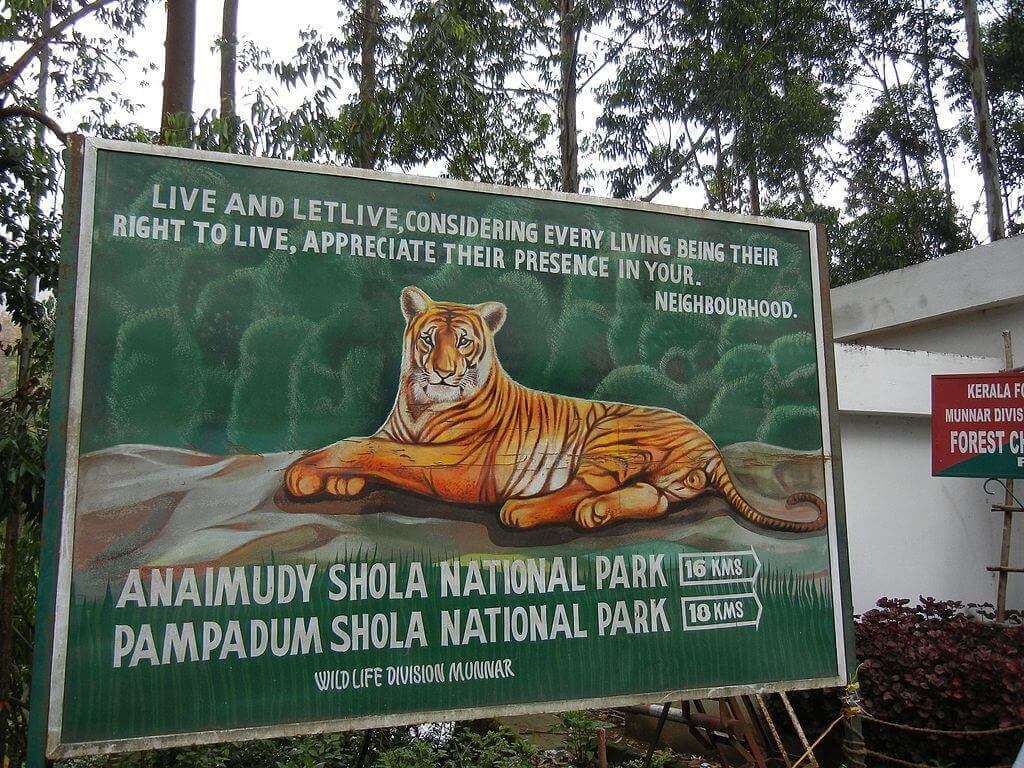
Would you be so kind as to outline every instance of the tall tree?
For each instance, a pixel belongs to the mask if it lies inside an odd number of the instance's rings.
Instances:
[[[223,0],[221,36],[219,40],[220,54],[220,85],[219,92],[222,147],[230,151],[236,150],[238,125],[236,83],[238,37],[237,32],[239,0]]]
[[[170,144],[181,143],[190,138],[193,106],[196,16],[196,0],[166,0],[166,19],[165,56],[160,133],[161,141]]]
[[[8,734],[13,735],[14,726],[13,707],[8,703],[20,700],[20,691],[14,690],[13,679],[14,664],[13,637],[14,602],[23,515],[19,499],[9,499],[13,506],[5,518],[2,558],[0,558],[0,704],[0,766],[15,762],[8,749]],[[22,323],[20,344],[18,350],[15,398],[23,399],[28,394],[34,323],[30,320]],[[42,115],[47,115],[47,102],[50,47],[48,43],[39,52],[35,110]],[[47,192],[43,184],[36,182],[29,187],[27,243],[35,242],[41,218],[38,213],[43,195]],[[26,270],[24,277],[24,306],[35,305],[39,276]],[[41,30],[45,39],[51,27],[51,14],[49,7],[42,9]],[[45,144],[45,126],[41,123],[36,126],[35,141],[40,147]],[[29,411],[29,403],[19,402],[20,410]],[[5,483],[11,479],[5,474]]]
[[[525,36],[521,19],[496,0],[406,0],[401,7],[401,23],[383,3],[369,8],[365,0],[343,5],[340,34],[331,37],[316,30],[306,30],[297,54],[285,61],[257,63],[293,89],[305,84],[310,95],[293,111],[278,110],[265,92],[257,91],[253,109],[263,153],[372,166],[406,168],[439,161],[447,174],[459,178],[511,184],[540,183],[549,173],[542,145],[549,129],[549,118],[536,105],[544,94],[516,78],[524,68]],[[367,46],[367,21],[373,21],[373,47]]]
[[[529,72],[535,72],[542,87],[546,89],[543,101],[554,105],[554,117],[558,128],[559,170],[554,181],[562,191],[580,192],[581,181],[591,174],[580,171],[580,142],[578,97],[600,72],[619,58],[636,31],[624,27],[617,30],[620,39],[608,40],[604,50],[593,42],[585,52],[581,42],[585,35],[611,20],[619,6],[625,12],[633,4],[602,0],[511,0],[511,6],[522,22],[532,61]]]
[[[925,100],[931,120],[931,127],[935,137],[936,147],[941,166],[946,205],[952,208],[953,204],[952,186],[949,165],[950,139],[947,131],[941,126],[939,118],[939,103],[936,86],[937,74],[942,72],[942,68],[937,65],[946,61],[939,51],[952,49],[952,36],[949,30],[953,15],[932,0],[920,0],[920,12],[917,18],[917,29],[919,45],[916,59],[917,71],[924,86]]]
[[[378,30],[381,23],[382,12],[380,0],[361,0],[360,10],[355,21],[360,41],[360,52],[358,98],[359,127],[357,165],[363,168],[374,168],[378,160],[378,150],[374,125],[376,119],[378,92],[377,76]]]
[[[918,103],[908,114],[900,105],[903,96],[879,93],[857,125],[847,144],[849,155],[844,221],[830,233],[833,256],[832,282],[837,285],[918,263],[933,257],[970,247],[972,240],[967,222],[948,201],[931,166],[934,157],[928,131],[930,123],[927,110]],[[905,178],[901,159],[911,157],[925,169],[924,177]],[[909,102],[919,102],[918,95],[912,93],[905,98]]]
[[[978,9],[976,0],[963,0],[965,28],[968,43],[967,76],[969,81],[974,117],[979,164],[986,203],[988,235],[991,242],[1006,237],[1005,217],[1003,211],[1002,191],[999,175],[999,163],[986,81],[984,54]]]
[[[992,119],[992,129],[997,139],[999,154],[999,174],[1006,214],[1008,234],[1019,234],[1024,226],[1022,210],[1024,203],[1024,121],[1021,117],[1024,113],[1024,0],[1004,0],[994,5],[991,20],[984,26],[983,37],[986,76]]]
[[[558,0],[559,55],[558,114],[560,158],[560,185],[563,192],[579,192],[579,151],[577,129],[577,77],[580,28],[577,20],[578,8],[574,0]]]
[[[614,194],[649,198],[672,187],[679,180],[701,184],[710,206],[726,210],[760,211],[767,199],[813,201],[812,179],[825,179],[830,173],[825,149],[835,135],[843,89],[848,77],[849,40],[833,4],[796,0],[751,3],[734,0],[672,3],[667,9],[651,0],[633,12],[648,20],[613,81],[599,93],[603,109],[599,119],[603,154],[619,165],[609,176]]]

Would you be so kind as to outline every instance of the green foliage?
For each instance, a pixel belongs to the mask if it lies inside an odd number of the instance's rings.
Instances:
[[[618,23],[635,31],[634,45],[600,95],[604,110],[598,119],[603,153],[620,161],[608,177],[615,196],[637,197],[650,188],[666,189],[681,181],[704,186],[708,206],[722,210],[751,210],[741,186],[751,174],[759,178],[759,186],[776,198],[800,194],[795,175],[827,176],[829,160],[821,150],[838,128],[842,88],[850,79],[849,55],[852,39],[838,3],[789,0],[779,3],[720,0],[690,8],[683,14],[664,14],[653,1],[629,4],[618,10]],[[776,27],[772,19],[787,19],[786,25]]]
[[[721,380],[716,377],[711,370],[696,374],[693,379],[685,385],[683,390],[682,413],[696,422],[700,421],[710,410],[712,403],[719,393],[722,385]]]
[[[998,140],[1000,174],[1003,185],[1009,236],[1024,233],[1024,121],[1021,117],[1024,112],[1024,0],[1004,0],[995,6],[999,9],[983,27],[983,49],[993,128]],[[971,116],[971,108],[966,97],[965,78],[962,72],[956,72],[955,85],[960,107],[965,118]]]
[[[677,764],[677,759],[671,750],[665,749],[655,751],[649,764],[646,760],[637,758],[623,764],[621,768],[667,768]]]
[[[31,342],[23,338],[13,343],[0,344],[0,363],[10,363],[15,373],[11,388],[0,393],[0,486],[3,490],[3,501],[0,505],[0,576],[3,580],[0,595],[12,601],[10,652],[2,662],[9,664],[10,682],[8,706],[0,706],[0,727],[6,730],[9,765],[19,765],[26,750],[26,733],[33,645],[34,614],[38,568],[40,523],[44,489],[45,457],[49,427],[50,386],[53,357],[52,301],[41,307]],[[26,367],[19,371],[19,356]]]
[[[666,351],[658,365],[659,370],[668,377],[677,383],[684,384],[693,378],[695,372],[693,360],[684,348],[678,347],[671,347]]]
[[[801,366],[814,363],[816,359],[816,355],[813,336],[808,332],[801,332],[780,337],[772,342],[769,348],[769,352],[773,365],[780,376],[785,377]]]
[[[848,221],[837,228],[833,236],[834,259],[831,272],[833,285],[841,285],[916,264],[931,258],[966,249],[974,244],[965,219],[945,201],[941,191],[936,189],[907,189],[890,178],[887,193],[868,203]],[[874,170],[864,183],[876,188],[887,181]]]
[[[458,724],[432,725],[421,728],[376,729],[372,734],[365,764],[369,768],[532,768],[536,765],[537,749],[507,728],[490,726],[482,728]],[[80,758],[63,763],[67,768],[228,768],[349,768],[355,765],[362,743],[363,733],[357,732],[235,743],[147,752],[115,757]]]
[[[649,365],[658,365],[668,350],[675,348],[690,348],[697,340],[715,335],[717,331],[716,324],[706,316],[687,314],[672,314],[660,312],[655,312],[648,315],[640,326],[637,341],[641,360]]]
[[[587,711],[571,711],[559,714],[559,724],[556,730],[562,734],[565,740],[565,746],[570,758],[571,764],[575,768],[587,768],[595,763],[597,747],[597,729],[609,725],[594,718]]]
[[[377,762],[378,768],[460,768],[464,766],[475,768],[530,768],[535,765],[536,749],[505,727],[483,730],[457,725],[449,733],[437,738],[422,739],[382,752]]]
[[[726,319],[723,324],[719,338],[718,349],[723,356],[727,351],[738,345],[753,344],[761,345],[768,344],[774,339],[777,332],[775,322],[769,318],[744,317],[737,315]]]
[[[791,403],[803,403],[816,402],[819,396],[819,386],[817,366],[813,363],[801,367],[793,371],[780,381],[773,378],[766,386],[767,397],[766,403],[769,407]]]
[[[194,318],[194,334],[205,363],[209,365],[235,367],[239,357],[239,346],[243,335],[254,319],[259,276],[254,269],[243,269],[213,281],[203,287],[196,302]]]

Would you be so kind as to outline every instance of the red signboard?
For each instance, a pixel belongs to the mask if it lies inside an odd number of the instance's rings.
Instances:
[[[1024,372],[1006,373],[938,375],[932,377],[932,476],[1024,478]]]

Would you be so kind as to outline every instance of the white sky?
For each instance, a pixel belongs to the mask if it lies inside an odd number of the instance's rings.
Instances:
[[[268,48],[274,58],[285,58],[296,49],[300,29],[312,26],[333,34],[338,24],[338,7],[335,0],[288,0],[284,3],[261,0],[240,0],[239,35],[241,41],[253,40],[258,46]],[[158,127],[161,98],[160,71],[162,67],[165,26],[165,3],[155,3],[150,7],[148,18],[133,40],[133,46],[141,57],[125,68],[123,86],[144,107],[134,118],[151,129]],[[219,57],[213,45],[220,34],[221,0],[198,0],[196,67],[194,110],[197,114],[218,107]],[[978,205],[981,195],[980,179],[962,155],[950,159],[954,195],[962,210],[968,215],[977,207],[971,228],[979,239],[986,239],[984,212]],[[681,183],[656,198],[656,202],[698,208],[705,206],[704,193],[698,186]],[[848,135],[862,108],[872,95],[872,82],[854,83],[843,117],[843,131]],[[599,110],[592,90],[601,82],[600,76],[580,96],[578,122],[581,132],[593,131]],[[839,183],[827,188],[816,187],[815,196],[836,207],[842,207],[843,185]],[[237,83],[241,114],[245,114],[249,105],[245,96],[253,87],[253,79],[240,75]],[[607,168],[608,162],[581,156],[580,167]],[[283,104],[293,103],[299,99],[278,85],[278,93]],[[945,112],[939,115],[943,125],[948,127],[956,120],[952,114]],[[596,195],[609,193],[602,179],[594,181]],[[426,175],[438,175],[435,168],[417,169]],[[156,72],[144,73],[145,64],[157,65]]]

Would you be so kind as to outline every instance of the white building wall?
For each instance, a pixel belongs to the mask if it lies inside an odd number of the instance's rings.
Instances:
[[[921,596],[994,604],[997,578],[984,567],[997,564],[1002,530],[1002,514],[990,512],[988,505],[1003,498],[985,495],[982,480],[931,477],[930,421],[919,417],[840,415],[854,611],[860,613],[872,608],[880,596],[916,599]],[[1010,575],[1008,602],[1012,607],[1024,607],[1023,577]],[[1018,519],[1012,552],[1019,558],[1024,551],[1024,520]]]
[[[857,343],[892,349],[921,350],[966,355],[973,355],[998,358],[1001,366],[1003,351],[1002,330],[1010,330],[1015,352],[1015,365],[1024,364],[1024,304],[1018,303],[954,316],[944,320],[928,322],[906,327],[863,335],[856,338]],[[1020,269],[1024,273],[1024,259]]]
[[[856,612],[868,610],[881,595],[915,599],[920,595],[971,602],[995,602],[996,577],[984,568],[998,563],[1003,516],[990,510],[991,503],[1003,503],[1001,488],[993,497],[983,493],[984,479],[931,478],[930,466],[930,375],[945,373],[992,372],[1003,368],[1002,330],[1009,329],[1013,335],[1016,366],[1024,364],[1024,236],[997,242],[834,289],[831,296],[836,351],[853,595]],[[1009,564],[1024,565],[1024,515],[1016,516]],[[1008,606],[1024,609],[1024,574],[1009,574]]]
[[[881,596],[915,599],[924,596],[978,603],[995,602],[996,578],[984,566],[997,564],[1002,530],[1002,514],[990,511],[990,504],[1003,501],[1002,492],[990,497],[983,491],[984,479],[931,478],[930,405],[930,376],[935,373],[963,373],[997,370],[999,359],[883,349],[877,347],[836,344],[836,361],[846,507],[854,610],[859,613],[871,609]],[[1024,576],[1010,575],[1008,605],[1024,608]],[[1024,561],[1024,517],[1017,518],[1010,564]]]

